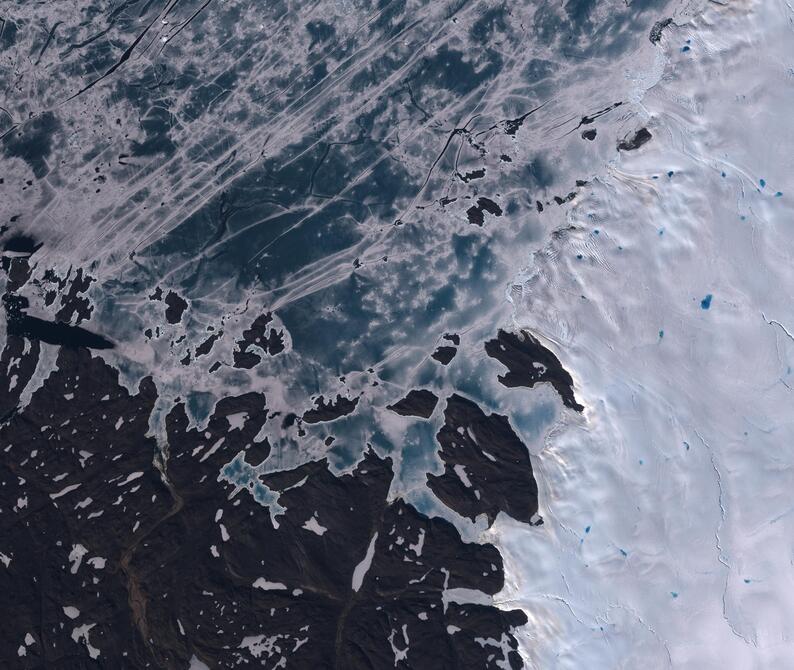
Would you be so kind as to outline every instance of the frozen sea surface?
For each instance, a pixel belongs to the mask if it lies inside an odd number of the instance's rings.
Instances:
[[[216,667],[381,668],[793,668],[794,475],[790,423],[794,321],[791,289],[794,103],[794,9],[785,1],[450,2],[344,0],[317,2],[75,0],[63,8],[24,2],[0,6],[0,289],[3,293],[0,397],[0,605],[16,613],[0,641],[0,666],[34,668],[72,654],[88,667]]]

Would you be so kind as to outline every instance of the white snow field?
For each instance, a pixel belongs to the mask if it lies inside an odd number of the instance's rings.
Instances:
[[[546,447],[535,460],[544,526],[530,529],[501,516],[489,535],[505,553],[509,582],[497,601],[527,610],[531,623],[520,632],[527,665],[537,668],[681,668],[794,669],[794,302],[794,8],[785,0],[710,2],[704,13],[685,25],[667,27],[662,38],[665,72],[640,100],[653,141],[605,165],[586,196],[568,214],[572,229],[534,256],[510,291],[516,322],[542,336],[575,377],[577,397],[587,407],[584,417],[567,413],[546,439]]]

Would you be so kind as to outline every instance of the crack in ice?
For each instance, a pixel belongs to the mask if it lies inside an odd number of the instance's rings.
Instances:
[[[706,450],[709,456],[710,462],[715,473],[718,490],[718,501],[720,509],[720,520],[714,533],[716,545],[718,561],[726,568],[726,572],[722,596],[722,612],[723,618],[734,635],[743,640],[745,644],[757,646],[755,642],[749,639],[737,630],[733,623],[729,619],[727,611],[727,593],[730,574],[732,569],[726,558],[726,554],[722,545],[721,530],[727,518],[727,514],[723,499],[723,487],[722,478],[713,449],[696,429],[694,432]]]

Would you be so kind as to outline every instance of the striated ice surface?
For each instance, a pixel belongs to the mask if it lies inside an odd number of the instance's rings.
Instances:
[[[0,213],[12,232],[28,234],[45,245],[31,257],[31,280],[10,291],[29,300],[29,316],[52,319],[51,274],[71,287],[79,267],[91,279],[82,294],[90,313],[85,324],[116,343],[102,353],[133,396],[149,375],[158,393],[146,425],[159,451],[150,455],[165,483],[170,465],[166,418],[177,405],[205,440],[189,455],[202,478],[232,487],[227,510],[253,501],[274,527],[300,510],[280,504],[281,495],[307,479],[272,489],[259,478],[326,458],[333,475],[353,476],[367,448],[394,464],[389,502],[402,497],[422,513],[451,521],[466,541],[492,541],[504,557],[507,582],[495,603],[527,613],[530,623],[515,630],[529,668],[794,668],[794,462],[792,421],[794,198],[794,9],[788,0],[671,0],[531,2],[259,3],[240,0],[196,5],[123,2],[88,58],[80,50],[98,40],[80,2],[61,20],[45,4],[21,3],[0,80],[10,93],[0,108],[4,175],[0,180]],[[484,513],[471,522],[432,496],[426,478],[443,470],[437,439],[447,398],[457,393],[504,417],[530,451],[543,524],[521,524],[501,513],[489,530]],[[482,346],[501,328],[527,328],[552,350],[572,377],[583,414],[564,409],[551,387],[506,389]],[[224,437],[210,439],[211,417],[222,399],[251,392],[265,394],[268,420],[246,446],[263,454],[256,464],[234,443],[253,416],[248,410],[223,414]],[[119,562],[103,546],[74,537],[65,570],[81,579],[91,568],[117,575]],[[92,660],[114,649],[82,604],[58,606],[77,623],[71,638]],[[363,598],[386,533],[373,525],[343,589]],[[235,631],[234,648],[259,663],[287,648],[287,636],[256,631]],[[57,370],[58,348],[43,343],[17,404],[24,411]],[[299,524],[301,542],[336,542],[346,531],[311,500],[311,515]],[[48,502],[79,510],[94,504],[82,481],[59,472]],[[420,421],[397,416],[388,406],[419,387],[439,397],[438,407]],[[384,631],[395,665],[415,662],[407,628],[396,624]],[[264,569],[251,584],[259,598],[304,594]],[[245,537],[215,514],[222,541],[200,551],[214,562]],[[473,589],[448,588],[451,571],[445,566],[444,603],[489,604],[493,597]],[[432,564],[433,536],[421,529],[416,539],[398,538],[417,558]],[[147,474],[135,468],[112,482],[133,495]],[[509,654],[507,638],[476,637],[477,645]],[[478,481],[471,468],[457,463],[452,470],[467,489]],[[5,546],[0,561],[7,572],[25,560]],[[111,416],[108,423],[123,433],[136,416]],[[445,364],[430,355],[438,346],[456,350]],[[288,640],[294,654],[305,642],[303,627]],[[25,128],[36,150],[13,138]],[[192,654],[189,668],[210,667]],[[80,469],[94,454],[81,450]],[[18,373],[2,393],[15,392]]]
[[[575,378],[580,401],[588,407],[582,418],[566,413],[552,429],[536,459],[544,526],[530,529],[501,516],[492,531],[506,555],[510,583],[499,597],[505,606],[522,606],[532,617],[523,632],[523,652],[531,668],[794,668],[794,553],[792,362],[794,354],[793,197],[794,13],[786,1],[711,3],[697,19],[665,29],[662,44],[666,58],[663,73],[637,103],[654,140],[636,152],[622,153],[599,170],[585,197],[567,213],[571,229],[532,257],[510,290],[517,324],[530,327],[546,339]]]

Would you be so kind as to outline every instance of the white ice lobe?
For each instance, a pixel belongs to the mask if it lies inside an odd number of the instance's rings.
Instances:
[[[329,529],[321,525],[317,519],[316,515],[312,515],[303,525],[302,528],[309,531],[321,536]]]
[[[370,542],[365,555],[361,562],[355,568],[352,579],[352,587],[353,591],[358,592],[363,584],[363,581],[371,565],[374,555],[376,543],[379,533],[375,532]]]
[[[73,545],[68,557],[71,564],[70,571],[71,574],[76,574],[78,571],[84,557],[89,551],[80,543]]]
[[[253,585],[254,588],[258,588],[264,590],[285,590],[288,588],[283,583],[277,582],[272,582],[267,580],[263,578],[258,578]]]
[[[710,4],[699,19],[665,29],[662,46],[669,58],[662,79],[641,97],[654,140],[639,150],[620,154],[598,174],[587,195],[569,213],[570,232],[540,251],[511,290],[516,321],[546,337],[577,381],[577,392],[588,409],[584,417],[568,416],[536,459],[543,527],[526,528],[500,515],[493,530],[507,562],[506,606],[520,606],[531,616],[521,645],[530,667],[763,668],[794,667],[794,595],[790,557],[794,523],[793,425],[790,419],[794,326],[792,236],[794,74],[791,49],[794,12],[785,0]]]

